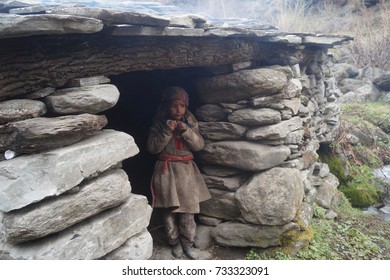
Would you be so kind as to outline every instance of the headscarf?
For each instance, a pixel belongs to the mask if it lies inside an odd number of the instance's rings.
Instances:
[[[157,118],[161,118],[161,116],[165,116],[166,112],[166,108],[171,101],[176,100],[181,100],[185,102],[186,106],[186,111],[183,117],[183,122],[187,124],[190,128],[198,127],[198,123],[196,119],[192,113],[188,110],[189,100],[189,96],[187,92],[182,88],[177,86],[172,86],[167,88],[166,88],[162,94],[161,103],[158,110],[157,114]]]
[[[183,88],[175,86],[173,86],[166,89],[165,89],[162,95],[162,100],[160,101],[165,102],[175,100],[183,100],[188,108],[189,102],[189,98],[188,94]]]

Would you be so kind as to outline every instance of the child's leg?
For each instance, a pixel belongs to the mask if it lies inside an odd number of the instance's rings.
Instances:
[[[194,214],[181,213],[177,216],[179,216],[179,228],[180,238],[183,245],[183,247],[192,247],[194,243],[195,239],[196,231],[196,224],[194,218]]]
[[[180,242],[179,233],[179,229],[176,220],[176,214],[172,213],[173,212],[169,209],[164,209],[164,211],[163,215],[165,231],[168,239],[168,243],[173,246],[179,244]]]

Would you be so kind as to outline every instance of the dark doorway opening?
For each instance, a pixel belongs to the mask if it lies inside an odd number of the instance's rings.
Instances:
[[[106,112],[108,120],[107,128],[125,132],[133,137],[140,151],[137,155],[124,161],[123,168],[127,173],[132,187],[132,193],[139,194],[146,196],[150,204],[152,200],[150,188],[150,183],[156,158],[155,156],[148,153],[146,149],[146,145],[149,127],[152,125],[153,118],[159,103],[161,94],[166,87],[171,86],[180,86],[187,90],[190,97],[190,101],[189,110],[194,111],[199,105],[199,101],[195,93],[193,83],[194,79],[205,74],[205,69],[197,68],[181,68],[183,69],[143,71],[126,73],[114,76],[110,76],[111,83],[115,85],[120,92],[120,98],[116,106]],[[151,224],[155,224],[152,217]]]

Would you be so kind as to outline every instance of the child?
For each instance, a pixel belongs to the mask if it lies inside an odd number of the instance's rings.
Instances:
[[[153,199],[152,207],[157,208],[163,208],[164,224],[169,243],[173,246],[172,253],[177,259],[183,255],[183,251],[189,259],[203,259],[205,253],[193,248],[196,231],[196,224],[194,220],[194,214],[199,213],[199,203],[212,197],[193,159],[192,151],[198,151],[203,149],[204,141],[198,130],[198,122],[188,109],[189,99],[187,92],[181,87],[169,87],[163,92],[162,99],[153,124],[149,132],[147,147],[148,151],[153,154],[158,154],[158,161],[156,162],[151,184]]]

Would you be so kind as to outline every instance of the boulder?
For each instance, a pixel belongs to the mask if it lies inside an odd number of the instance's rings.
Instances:
[[[374,79],[373,83],[380,89],[386,91],[390,91],[390,71],[388,72],[386,72]]]
[[[290,154],[290,148],[283,146],[271,146],[244,141],[223,141],[219,142],[211,143],[205,145],[204,149],[199,153],[199,157],[204,161],[210,164],[222,165],[249,171],[260,171],[274,167],[284,162]]]
[[[29,242],[13,245],[0,241],[0,259],[25,260],[85,260],[101,258],[119,247],[133,236],[143,231],[148,226],[152,210],[146,198],[142,196],[133,194],[125,203],[117,207],[110,209],[81,222],[59,233],[42,238],[33,242]]]
[[[212,122],[217,122],[226,120],[227,115],[220,106],[212,104],[206,104],[196,109],[196,110],[195,114],[199,121]]]
[[[276,140],[285,139],[289,133],[290,133],[301,128],[303,123],[301,117],[295,117],[272,125],[264,126],[252,129],[247,131],[246,136],[247,140]]]
[[[271,69],[253,69],[251,70],[244,70],[225,75],[216,76],[209,78],[204,78],[197,81],[196,84],[200,98],[203,103],[225,103],[234,102],[256,96],[269,95],[275,94],[281,91],[287,85],[287,78],[285,74],[279,71]]]
[[[281,235],[288,230],[299,229],[298,225],[294,223],[290,223],[282,226],[264,226],[245,224],[240,223],[236,222],[226,222],[218,225],[214,228],[211,229],[211,234],[213,239],[219,244],[224,246],[237,247],[255,247],[266,248],[281,245]]]
[[[85,179],[95,176],[120,163],[125,159],[137,154],[139,150],[132,137],[126,133],[109,130],[103,130],[90,137],[75,144],[35,155],[23,156],[17,157],[11,160],[0,162],[0,211],[8,212],[12,210],[19,209],[33,203],[40,201],[46,197],[58,195],[67,191],[78,185]]]
[[[273,124],[281,122],[281,115],[279,111],[267,108],[253,109],[255,108],[249,108],[247,109],[243,109],[235,111],[228,116],[228,120],[233,123],[245,126],[259,126]]]
[[[337,81],[339,81],[348,78],[356,78],[359,74],[359,69],[355,66],[350,64],[344,63],[337,63],[332,67],[333,73]]]
[[[47,111],[46,106],[43,102],[35,100],[21,99],[16,99],[0,102],[0,124],[4,124],[8,122],[12,122],[32,118],[39,117],[44,115]]]
[[[44,99],[50,112],[63,115],[66,114],[76,114],[85,113],[96,114],[111,108],[116,105],[120,94],[116,86],[109,84],[103,84],[101,85],[69,88],[58,90],[53,94],[48,96]]]
[[[64,194],[54,198],[45,200],[28,207],[6,214],[3,221],[6,237],[6,241],[13,244],[27,241],[37,239],[50,234],[62,231],[68,227],[105,210],[119,205],[123,203],[129,198],[131,190],[127,175],[124,170],[109,171],[98,177],[80,186],[80,191],[69,194]]]
[[[327,176],[322,179],[322,181],[321,185],[316,188],[317,190],[317,198],[316,203],[320,206],[324,208],[329,209],[332,205],[332,201],[337,192],[337,188],[339,184],[337,177],[330,173]]]
[[[246,127],[239,125],[227,122],[199,122],[199,126],[200,134],[204,137],[202,138],[215,141],[230,140],[236,140],[242,138],[245,134],[247,130]]]
[[[216,188],[229,191],[235,191],[239,188],[246,177],[247,176],[240,175],[225,177],[203,175],[204,180],[208,187],[209,188]]]
[[[240,187],[235,196],[238,206],[244,219],[249,223],[261,225],[285,225],[294,219],[302,204],[304,193],[304,187],[299,169],[281,168],[276,167],[261,173],[256,174]]]
[[[290,79],[288,82],[286,88],[285,86],[284,94],[286,98],[292,98],[300,96],[303,87],[301,81],[298,79]]]
[[[153,240],[151,235],[146,229],[141,232],[135,235],[130,238],[122,245],[102,258],[104,260],[145,260],[149,259],[152,255],[153,249]]]
[[[212,198],[206,201],[200,203],[200,214],[207,216],[221,219],[226,220],[232,220],[237,219],[240,215],[240,211],[236,204],[234,192],[225,191],[217,189],[210,189],[210,191]]]
[[[101,129],[107,124],[107,117],[87,114],[81,115],[67,116],[51,118],[39,117],[15,122],[0,126],[0,151],[11,150],[17,153],[34,153],[50,149],[57,148],[73,144]]]

